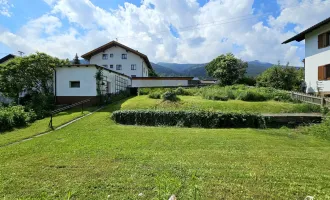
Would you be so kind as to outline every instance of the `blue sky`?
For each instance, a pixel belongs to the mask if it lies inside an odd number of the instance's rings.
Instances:
[[[40,51],[62,58],[70,58],[76,53],[81,54],[117,38],[123,43],[148,55],[151,61],[160,62],[200,63],[209,61],[222,53],[233,52],[236,56],[246,60],[260,60],[266,62],[288,62],[301,66],[300,60],[304,57],[304,43],[294,43],[287,45],[281,45],[282,41],[304,29],[330,16],[328,12],[330,5],[329,1],[321,0],[311,1],[307,0],[179,0],[43,0],[1,0],[0,5],[0,58],[9,53],[17,54],[18,49],[28,54]]]

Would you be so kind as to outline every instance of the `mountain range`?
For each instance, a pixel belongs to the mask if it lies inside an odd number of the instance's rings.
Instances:
[[[209,78],[206,73],[205,66],[209,63],[195,64],[186,64],[170,63],[161,62],[157,63],[151,63],[152,66],[156,73],[161,76],[189,76],[203,78]],[[247,72],[246,76],[252,76],[254,77],[260,74],[264,71],[272,66],[273,66],[273,64],[265,62],[261,62],[257,60],[253,61],[249,61],[248,64]]]

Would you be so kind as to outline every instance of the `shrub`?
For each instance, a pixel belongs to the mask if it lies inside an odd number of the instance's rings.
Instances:
[[[241,113],[223,113],[219,112],[195,111],[168,111],[146,110],[123,110],[121,111],[115,111],[112,115],[112,119],[116,122],[121,124],[132,125],[159,126],[177,126],[190,127],[213,128],[247,128],[245,127],[254,128],[265,128],[265,122],[263,117],[257,114]]]
[[[250,90],[248,90],[243,92],[238,96],[238,100],[247,101],[265,101],[268,99],[261,93],[260,93]]]
[[[149,93],[148,97],[152,99],[161,99],[161,94],[156,92],[151,92],[153,93]]]
[[[9,130],[15,127],[19,127],[27,125],[30,121],[31,122],[35,121],[37,117],[35,113],[32,111],[25,111],[23,106],[11,106],[9,107],[4,107],[0,108],[0,131],[4,131]]]
[[[165,92],[162,96],[163,100],[172,101],[178,101],[179,100],[175,93],[173,92],[167,91],[169,92]]]
[[[303,134],[309,135],[313,135],[320,138],[328,140],[330,140],[330,120],[329,116],[330,116],[329,114],[323,121],[321,124],[316,124],[311,126],[303,127],[300,128],[300,132]]]

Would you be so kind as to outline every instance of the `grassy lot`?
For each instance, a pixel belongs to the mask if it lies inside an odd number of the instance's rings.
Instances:
[[[227,112],[244,111],[248,112],[267,113],[300,113],[315,112],[315,106],[311,106],[306,104],[298,104],[282,102],[275,101],[255,102],[249,102],[237,100],[222,101],[206,100],[199,96],[178,96],[182,100],[176,103],[168,102],[163,102],[163,100],[157,99],[151,99],[146,95],[142,95],[130,99],[121,105],[121,109],[129,110],[132,109],[158,109],[175,110],[179,109],[186,110],[214,110]]]
[[[38,120],[30,125],[28,127],[15,129],[11,131],[3,132],[5,133],[0,133],[0,146],[2,146],[8,144],[39,134],[47,131],[51,129],[48,126],[50,119],[51,118],[44,118],[46,119]],[[82,115],[81,110],[82,109],[77,107],[57,114],[53,119],[53,124],[54,128],[55,128],[65,123],[81,116],[85,114],[87,114],[96,109],[96,107],[89,107],[84,109],[84,113]]]
[[[116,105],[89,116],[65,128],[20,144],[0,148],[0,196],[5,199],[68,199],[151,199],[167,199],[172,194],[176,194],[179,199],[304,199],[308,194],[318,199],[330,199],[330,141],[320,140],[312,136],[300,135],[293,130],[283,129],[256,130],[252,129],[196,129],[165,127],[141,127],[116,125],[109,118],[110,112],[124,105]]]

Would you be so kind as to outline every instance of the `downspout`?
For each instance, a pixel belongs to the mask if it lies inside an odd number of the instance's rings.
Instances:
[[[54,86],[54,101],[56,105],[57,99],[57,97],[56,99],[57,95],[57,86],[56,88],[57,84],[57,76],[56,69],[54,69],[54,79],[55,77]]]

